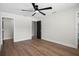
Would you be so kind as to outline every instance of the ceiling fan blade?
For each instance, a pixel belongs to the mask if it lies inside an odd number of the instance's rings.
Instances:
[[[37,13],[35,13],[31,16],[33,16]]]
[[[33,12],[33,10],[26,10],[22,9],[21,11],[26,11]]]
[[[41,14],[46,15],[45,13],[39,11]]]
[[[33,8],[36,10],[35,5],[35,3],[32,3]]]
[[[52,7],[49,7],[40,9],[38,10],[45,10],[52,9]]]

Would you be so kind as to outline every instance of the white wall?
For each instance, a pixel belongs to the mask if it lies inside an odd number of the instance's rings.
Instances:
[[[14,37],[15,41],[25,40],[33,38],[32,37],[32,18],[30,17],[17,16],[15,18],[15,22],[13,23],[15,23],[14,27],[15,25],[15,30],[14,35],[15,33]]]
[[[44,17],[42,21],[42,37],[44,40],[48,40],[49,41],[54,42],[67,46],[75,48],[77,48],[77,40],[75,35],[76,27],[75,23],[77,22],[75,22],[76,18],[76,11],[78,11],[79,9],[75,8],[73,8],[60,12],[58,12],[54,14]]]
[[[25,40],[31,39],[32,37],[32,19],[34,18],[30,17],[26,17],[21,15],[12,14],[4,12],[0,12],[2,13],[1,17],[6,17],[13,18],[14,22],[14,40],[15,42]]]

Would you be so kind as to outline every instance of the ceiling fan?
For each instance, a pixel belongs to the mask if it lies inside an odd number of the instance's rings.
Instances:
[[[32,10],[26,10],[22,9],[21,11],[26,11],[33,12],[35,13],[31,15],[33,16],[37,13],[40,13],[45,16],[46,14],[40,11],[45,10],[52,9],[52,7],[40,8],[42,9],[37,8],[40,7],[34,3],[32,3],[32,5],[34,9],[34,11]]]

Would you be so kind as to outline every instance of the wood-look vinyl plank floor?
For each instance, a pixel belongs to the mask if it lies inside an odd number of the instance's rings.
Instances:
[[[47,41],[40,39],[34,39],[32,40],[27,40],[13,43],[12,40],[5,40],[2,48],[1,55],[4,56],[79,56],[79,49],[76,49],[68,47],[55,43]]]

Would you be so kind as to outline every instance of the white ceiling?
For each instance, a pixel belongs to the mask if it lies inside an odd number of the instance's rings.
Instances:
[[[21,15],[30,16],[34,13],[33,12],[21,11],[21,9],[32,10],[33,10],[32,4],[30,3],[0,3],[0,11],[2,11],[12,13]],[[60,11],[73,7],[79,6],[79,4],[77,3],[35,3],[40,6],[39,7],[39,8],[43,8],[47,7],[52,6],[52,8],[54,9],[50,10],[43,11],[44,13],[49,14],[55,11],[57,12]],[[41,15],[41,14],[40,13],[40,15]]]

